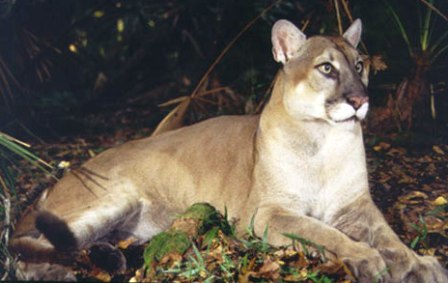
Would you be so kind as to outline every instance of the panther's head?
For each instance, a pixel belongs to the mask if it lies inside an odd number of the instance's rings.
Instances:
[[[283,105],[287,113],[295,119],[306,120],[322,120],[332,124],[357,121],[364,119],[368,109],[368,97],[367,93],[368,75],[368,69],[365,65],[361,56],[356,49],[360,41],[362,26],[358,18],[341,37],[315,36],[309,38],[290,22],[285,20],[280,20],[275,23],[272,30],[273,56],[276,61],[282,63],[283,67],[279,75],[284,84],[281,92]]]

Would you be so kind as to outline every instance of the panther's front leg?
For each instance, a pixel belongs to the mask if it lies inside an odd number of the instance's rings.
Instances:
[[[340,211],[334,218],[332,225],[356,241],[366,242],[372,247],[378,250],[386,263],[393,282],[432,282],[437,283],[448,282],[448,273],[434,257],[426,256],[419,256],[405,245],[387,223],[382,214],[373,202],[369,194],[365,194],[348,206]]]

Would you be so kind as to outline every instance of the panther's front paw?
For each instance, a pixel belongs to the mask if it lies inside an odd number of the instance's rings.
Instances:
[[[347,255],[340,258],[350,269],[353,273],[353,275],[357,278],[357,282],[363,283],[380,282],[389,282],[390,277],[387,271],[386,263],[378,251],[369,247],[364,244],[360,243],[355,247],[357,248]]]
[[[392,249],[388,249],[387,251],[383,250],[382,253],[383,257],[387,263],[392,282],[429,283],[444,283],[448,282],[448,273],[439,263],[436,258],[428,256],[419,256],[410,250]]]
[[[410,272],[408,272],[402,282],[412,282],[425,283],[423,282],[432,283],[444,283],[448,282],[448,271],[443,268],[437,260],[436,258],[428,256],[417,256],[416,260],[413,264]]]

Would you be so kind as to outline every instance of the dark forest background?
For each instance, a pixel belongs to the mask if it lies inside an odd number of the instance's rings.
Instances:
[[[203,96],[208,102],[195,100],[196,108],[186,116],[194,120],[222,113],[240,113],[253,111],[253,106],[262,101],[278,67],[271,57],[270,28],[276,19],[287,18],[310,34],[338,34],[338,23],[345,29],[354,18],[362,18],[364,30],[362,50],[373,58],[375,63],[371,78],[371,97],[374,107],[388,107],[391,113],[379,113],[388,116],[399,129],[408,128],[422,119],[446,123],[447,89],[447,19],[444,13],[448,10],[446,1],[371,0],[363,1],[334,1],[330,0],[306,1],[258,1],[197,0],[193,1],[112,1],[2,0],[0,4],[0,131],[28,139],[25,128],[43,139],[83,132],[90,134],[107,126],[86,117],[132,106],[134,111],[143,110],[145,114],[141,121],[141,127],[155,127],[171,107],[156,106],[171,99],[191,94],[212,63],[239,32],[243,32],[207,76],[199,92],[210,91],[211,95]],[[399,89],[400,82],[417,77],[419,85],[418,95]],[[407,109],[417,104],[420,112],[426,112],[427,116],[413,113],[413,122],[405,118]],[[256,16],[262,17],[251,23]]]

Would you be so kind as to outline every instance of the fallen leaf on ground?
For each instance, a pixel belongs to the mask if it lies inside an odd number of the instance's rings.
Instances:
[[[445,152],[438,146],[435,145],[432,147],[433,151],[441,155],[445,155]]]
[[[137,241],[137,239],[133,237],[130,237],[125,240],[121,241],[118,242],[117,247],[121,249],[127,249],[129,246]]]
[[[446,198],[442,196],[440,196],[436,198],[432,203],[433,205],[437,206],[441,206],[447,204],[448,202]]]
[[[110,282],[111,280],[112,279],[110,274],[100,269],[96,268],[94,268],[91,273],[92,276],[97,279],[101,281],[102,282]]]
[[[274,279],[272,280],[278,279],[280,275],[279,270],[280,272],[280,266],[278,262],[273,260],[272,259],[268,257],[264,262],[262,266],[259,271],[259,275],[264,278],[269,279]]]

